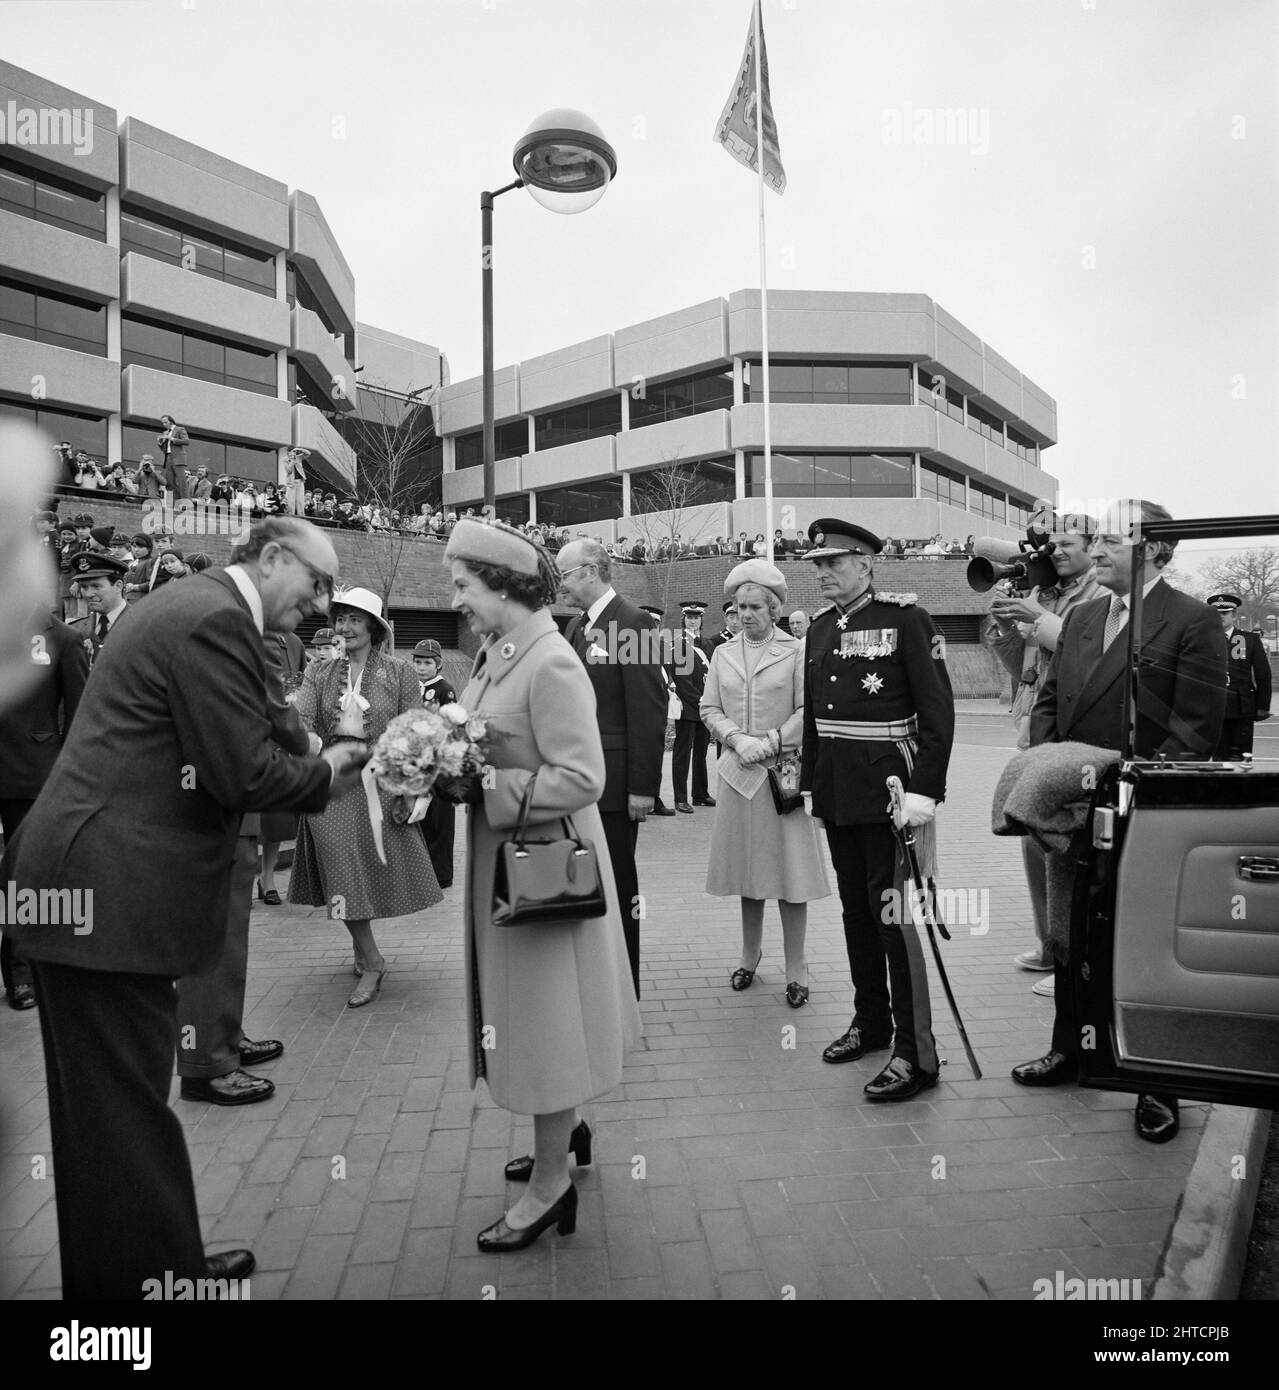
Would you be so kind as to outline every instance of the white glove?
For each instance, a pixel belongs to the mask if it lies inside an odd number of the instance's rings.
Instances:
[[[740,735],[734,738],[732,750],[745,765],[753,765],[767,760],[771,755],[769,747],[765,742],[747,735]]]
[[[323,749],[323,742],[319,735],[313,732],[308,732],[309,755],[314,756],[318,756]]]
[[[936,803],[934,799],[906,792],[903,796],[903,815],[894,815],[895,823],[900,827],[906,824],[917,827],[922,826],[934,820]]]

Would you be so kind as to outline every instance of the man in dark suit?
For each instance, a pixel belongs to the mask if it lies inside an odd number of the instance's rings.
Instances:
[[[639,605],[640,610],[649,617],[651,629],[659,633],[663,627],[664,609],[651,605]],[[654,804],[649,816],[664,818],[673,818],[676,814],[674,809],[665,805],[660,794],[660,778],[659,789],[654,799]],[[673,684],[663,668],[663,677],[668,699],[668,708],[667,723],[670,723],[669,702],[674,693]],[[666,726],[664,724],[658,751],[659,765],[665,754]]]
[[[1210,595],[1206,601],[1220,616],[1227,643],[1229,681],[1225,715],[1220,739],[1213,755],[1217,760],[1238,760],[1253,750],[1254,724],[1269,719],[1273,679],[1260,633],[1245,630],[1235,625],[1235,618],[1242,603],[1241,597],[1230,592]]]
[[[700,636],[703,617],[708,605],[703,601],[695,600],[682,603],[684,630],[676,636],[667,673],[681,704],[680,716],[675,722],[675,738],[672,756],[672,774],[675,810],[692,815],[694,806],[714,807],[716,803],[709,795],[706,759],[709,740],[708,732],[700,717],[700,702],[709,668],[709,649]],[[688,801],[690,762],[692,770],[692,802]]]
[[[605,790],[598,804],[611,860],[637,999],[639,995],[640,915],[635,849],[639,823],[651,812],[659,786],[667,704],[655,634],[648,616],[613,590],[609,557],[603,546],[588,539],[567,543],[555,557],[565,595],[581,612],[565,633],[584,663],[593,686],[606,769]]]
[[[91,666],[95,662],[104,643],[116,624],[128,611],[123,584],[131,566],[109,555],[83,550],[71,560],[71,571],[89,610],[86,615],[68,624],[88,654]]]
[[[15,945],[32,963],[44,1041],[64,1298],[140,1299],[148,1278],[245,1278],[254,1265],[248,1250],[205,1258],[183,1128],[167,1104],[176,1049],[174,979],[212,968],[224,948],[233,850],[242,811],[270,809],[319,810],[357,781],[362,755],[346,744],[315,758],[291,758],[273,745],[267,712],[263,629],[290,630],[310,614],[327,612],[338,560],[324,535],[305,522],[277,517],[255,528],[237,565],[209,571],[150,595],[107,642],[63,751],[7,855],[6,874],[18,890],[64,890],[61,901],[46,892],[37,923],[20,922]]]
[[[75,714],[90,671],[89,655],[71,627],[57,619],[42,606],[33,611],[28,627],[30,661],[36,673],[35,683],[17,703],[0,711],[0,827],[8,845],[40,792],[53,767]],[[10,1007],[21,1012],[37,1004],[28,964],[17,955],[7,930],[0,945],[0,971]]]
[[[1171,518],[1165,508],[1149,502],[1122,503],[1102,518],[1089,549],[1096,563],[1096,581],[1108,595],[1071,609],[1061,630],[1052,662],[1031,713],[1029,745],[1073,741],[1119,750],[1125,740],[1122,718],[1133,547],[1141,546],[1142,623],[1139,644],[1140,673],[1135,748],[1137,758],[1210,759],[1220,735],[1226,700],[1226,643],[1219,618],[1207,605],[1170,587],[1160,576],[1176,546],[1165,541],[1141,541],[1142,524]],[[1055,1018],[1050,1052],[1013,1069],[1013,1079],[1027,1086],[1050,1086],[1072,1081],[1077,1075],[1080,1035],[1066,963],[1058,959],[1054,972]],[[1135,1124],[1140,1137],[1160,1144],[1174,1137],[1180,1125],[1176,1098],[1143,1094],[1137,1098]]]

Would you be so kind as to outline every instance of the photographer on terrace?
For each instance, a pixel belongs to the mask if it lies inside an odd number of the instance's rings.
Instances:
[[[1095,565],[1089,549],[1095,527],[1090,517],[1063,517],[1049,537],[1052,547],[1049,558],[1058,578],[1052,587],[1034,586],[1025,591],[1007,592],[1008,584],[1001,584],[992,595],[988,639],[990,646],[1017,681],[1012,707],[1019,751],[1029,747],[1029,716],[1053,656],[1066,615],[1076,607],[1104,595],[1098,586]],[[1020,840],[1030,892],[1037,940],[1037,947],[1015,956],[1014,963],[1027,971],[1053,972],[1045,905],[1045,868],[1043,851],[1030,836]],[[1033,987],[1034,992],[1051,996],[1054,982],[1050,973]]]

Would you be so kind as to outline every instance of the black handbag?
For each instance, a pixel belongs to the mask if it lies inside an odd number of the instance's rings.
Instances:
[[[537,772],[533,773],[523,795],[516,835],[498,846],[495,868],[492,919],[495,926],[510,927],[529,923],[596,918],[606,914],[607,906],[595,848],[577,834],[571,817],[560,818],[568,837],[552,839],[530,839],[526,833]]]
[[[792,755],[782,757],[777,764],[767,767],[770,787],[775,807],[779,815],[785,815],[803,807],[803,798],[799,790],[800,766],[798,756]]]

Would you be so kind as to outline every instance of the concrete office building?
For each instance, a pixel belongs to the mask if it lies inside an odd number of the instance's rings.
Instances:
[[[355,278],[314,197],[144,123],[35,74],[0,62],[0,111],[17,115],[0,146],[0,415],[30,419],[104,463],[135,465],[143,453],[153,452],[161,414],[171,414],[191,435],[187,464],[263,484],[279,481],[288,446],[306,446],[313,485],[349,493],[356,477],[360,418],[413,408],[404,398],[447,382],[448,364],[439,350],[356,322]],[[439,470],[439,446],[420,450],[419,468]]]
[[[880,534],[906,538],[1020,535],[1038,498],[1057,501],[1057,480],[1042,469],[1041,454],[1056,438],[1056,402],[926,295],[775,291],[769,296],[774,522],[790,538],[823,513],[854,517]],[[652,472],[676,463],[693,484],[697,506],[684,505],[676,523],[685,540],[696,544],[765,531],[760,293],[746,289],[498,370],[495,381],[497,511],[511,519],[547,522],[611,539],[664,534],[662,518],[646,513],[664,489],[650,485]],[[439,394],[438,427],[444,439],[445,504],[461,508],[481,501],[481,380],[474,378],[447,385]]]

